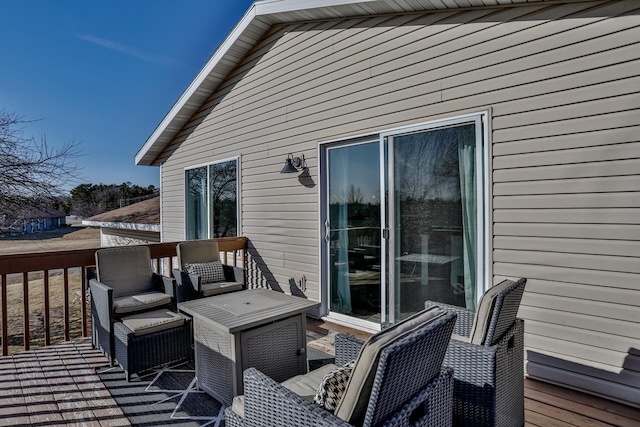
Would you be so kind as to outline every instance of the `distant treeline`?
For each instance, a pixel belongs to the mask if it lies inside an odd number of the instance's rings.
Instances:
[[[152,185],[145,187],[134,185],[129,182],[126,182],[119,185],[115,184],[82,184],[72,189],[70,193],[71,197],[57,208],[68,213],[82,217],[87,217],[122,207],[145,199],[158,194],[159,189]]]

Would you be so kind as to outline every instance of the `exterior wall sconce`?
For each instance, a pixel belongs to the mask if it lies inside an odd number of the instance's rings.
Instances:
[[[309,174],[305,159],[303,154],[294,157],[290,152],[286,160],[285,159],[285,164],[280,173],[296,173],[303,171],[298,177],[308,176]]]

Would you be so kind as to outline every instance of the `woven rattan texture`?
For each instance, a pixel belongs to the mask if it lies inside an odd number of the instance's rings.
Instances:
[[[384,348],[381,354],[365,418],[365,425],[377,425],[389,417],[399,408],[439,375],[448,344],[456,319],[454,314],[448,313],[432,322],[428,327],[423,328]]]
[[[451,339],[443,364],[454,369],[454,425],[475,426],[521,426],[524,422],[524,321],[515,318],[517,313],[526,283],[526,279],[520,279],[507,288],[504,293],[497,298],[491,318],[486,343],[497,342],[493,345],[477,345]],[[468,319],[473,318],[473,311],[432,302],[426,302],[425,307],[436,305],[458,313],[458,321],[466,319],[467,324],[460,328],[456,325],[456,333],[463,336],[468,336],[471,328],[467,329]],[[501,331],[506,331],[498,336]]]
[[[112,364],[115,357],[114,347],[113,326],[113,290],[107,286],[100,283],[95,280],[91,280],[90,284],[91,302],[92,332],[93,345],[102,350]]]
[[[246,357],[246,367],[255,367],[276,381],[281,382],[301,373],[299,356],[301,348],[306,345],[299,339],[306,333],[302,329],[302,322],[295,322],[285,321],[273,323],[273,327],[256,334],[251,334],[246,340],[246,346],[244,350]]]
[[[486,345],[494,345],[512,325],[516,318],[517,314],[525,287],[526,279],[522,278],[509,287],[504,293],[497,298],[494,314],[491,319],[490,325],[486,340]]]
[[[231,342],[228,334],[220,334],[202,324],[197,319],[195,322],[195,338],[197,369],[197,375],[199,384],[204,385],[215,392],[219,397],[224,396],[229,396],[233,394],[233,374],[234,366],[231,356]],[[229,404],[230,400],[226,399],[225,403]]]
[[[425,301],[425,308],[436,307],[440,307],[448,311],[457,315],[457,319],[454,328],[453,333],[462,336],[469,336],[473,325],[475,312],[461,307],[446,304],[433,301]]]
[[[120,321],[114,324],[115,344],[115,358],[126,374],[128,381],[132,374],[139,373],[172,362],[191,359],[192,353],[190,344],[191,336],[191,319],[185,317],[185,323],[180,326],[140,336],[136,335]]]

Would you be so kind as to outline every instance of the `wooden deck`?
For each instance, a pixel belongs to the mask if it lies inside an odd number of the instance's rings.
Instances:
[[[0,426],[11,425],[51,426],[126,426],[131,425],[96,374],[96,368],[106,366],[108,361],[100,352],[91,348],[89,338],[78,340],[0,358]],[[527,426],[554,427],[581,426],[621,426],[628,427],[640,425],[640,410],[585,394],[533,380],[527,379],[525,383],[525,417]],[[327,352],[333,352],[333,338],[336,332],[350,332],[364,337],[366,334],[321,321],[309,321],[308,326],[308,340],[311,347]]]
[[[78,340],[32,350],[0,358],[0,426],[14,425],[31,426],[127,426],[131,425],[96,374],[96,368],[108,365],[107,360],[100,351],[92,349],[90,339],[84,338]]]

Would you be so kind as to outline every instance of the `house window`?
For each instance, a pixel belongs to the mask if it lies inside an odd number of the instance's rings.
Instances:
[[[238,204],[239,199],[238,158],[218,162],[204,166],[186,170],[186,236],[188,240],[237,236],[239,227]]]
[[[325,237],[323,256],[323,273],[327,279],[327,309],[334,318],[348,322],[396,322],[422,309],[426,299],[473,309],[484,288],[486,265],[485,257],[486,161],[484,138],[486,117],[481,114],[383,132],[367,140],[324,145],[322,153],[325,175],[323,187]]]

